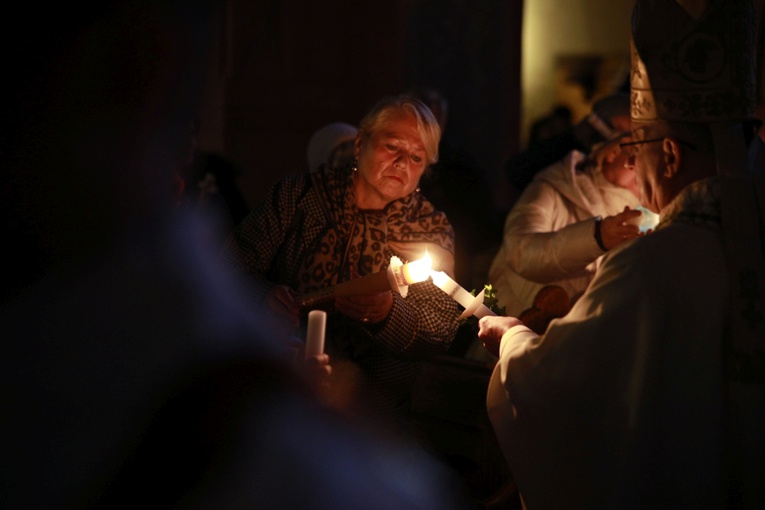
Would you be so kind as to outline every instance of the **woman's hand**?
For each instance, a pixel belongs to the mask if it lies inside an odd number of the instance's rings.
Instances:
[[[479,329],[478,336],[483,342],[484,347],[494,356],[499,357],[499,349],[502,337],[510,328],[523,323],[515,317],[505,316],[484,316],[479,321]]]
[[[625,207],[624,211],[618,214],[604,218],[600,224],[602,242],[606,249],[611,250],[623,242],[640,236],[639,228],[635,220],[640,217],[642,213],[638,210],[629,209],[629,207]]]
[[[390,312],[393,304],[393,298],[392,291],[385,291],[379,293],[361,296],[345,297],[339,297],[335,299],[335,309],[347,316],[366,324],[375,324],[384,321]]]
[[[365,324],[375,324],[384,321],[387,317],[393,304],[393,298],[392,291],[384,291],[379,293],[348,297],[337,297],[335,300],[335,309],[341,313],[349,317]],[[356,271],[352,269],[351,274],[352,279],[361,277]]]

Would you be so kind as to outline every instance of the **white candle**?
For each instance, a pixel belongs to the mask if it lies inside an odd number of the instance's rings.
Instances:
[[[431,275],[434,284],[465,308],[470,314],[475,315],[479,318],[488,315],[495,315],[483,302],[484,293],[482,291],[478,296],[474,296],[463,288],[443,271],[431,271]]]
[[[327,315],[325,311],[319,310],[313,310],[308,313],[307,334],[306,333],[305,355],[305,359],[324,353],[326,321]]]
[[[444,272],[442,271],[431,271],[431,275],[433,279],[433,283],[465,308],[471,305],[474,301],[475,297],[463,288]]]
[[[404,276],[406,284],[411,284],[425,281],[429,275],[432,263],[431,259],[426,249],[425,256],[421,259],[404,264],[402,268],[402,273]]]
[[[390,288],[398,293],[403,297],[406,297],[408,293],[408,287],[410,284],[417,283],[427,280],[431,272],[431,259],[426,250],[424,257],[418,260],[403,264],[397,256],[392,256],[388,268],[386,272]]]

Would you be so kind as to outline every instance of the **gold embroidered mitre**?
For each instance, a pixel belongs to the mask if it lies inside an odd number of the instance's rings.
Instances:
[[[754,4],[751,0],[637,0],[632,14],[631,61],[631,117],[633,121],[650,122],[659,120],[668,121],[709,123],[739,121],[753,116],[755,100],[755,70],[753,54],[756,31],[756,20]]]

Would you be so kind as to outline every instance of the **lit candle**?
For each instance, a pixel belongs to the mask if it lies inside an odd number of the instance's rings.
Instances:
[[[307,334],[306,333],[305,353],[306,359],[323,353],[325,340],[326,320],[327,315],[325,311],[319,310],[313,310],[308,313]]]
[[[431,276],[435,285],[464,307],[467,313],[462,316],[475,315],[479,318],[488,315],[496,315],[487,306],[483,304],[484,292],[481,292],[478,296],[474,296],[463,288],[443,271],[431,271]]]
[[[408,293],[408,285],[424,281],[430,276],[430,272],[432,261],[426,249],[424,257],[418,260],[403,264],[397,256],[392,256],[387,272],[387,276],[391,289],[406,297]]]

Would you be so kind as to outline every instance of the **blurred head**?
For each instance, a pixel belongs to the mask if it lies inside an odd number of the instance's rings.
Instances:
[[[357,161],[358,177],[355,182],[359,206],[378,209],[415,191],[425,170],[438,159],[438,145],[440,138],[440,129],[430,110],[420,101],[408,96],[398,96],[385,99],[378,103],[369,114],[362,119],[359,133],[355,142],[355,157]]]
[[[633,193],[636,197],[640,196],[633,165],[627,165],[627,153],[620,147],[620,143],[628,138],[628,133],[624,133],[610,141],[596,146],[592,153],[591,157],[602,174],[607,181],[614,185],[628,190]]]
[[[622,133],[630,130],[630,99],[628,94],[616,93],[599,99],[594,103],[590,114],[577,124],[575,131],[578,139],[587,147],[591,149],[597,145],[613,140]]]
[[[592,113],[597,115],[606,122],[612,133],[622,133],[630,130],[630,99],[628,94],[624,93],[618,93],[609,95],[595,101],[592,108]],[[614,136],[607,136],[604,134],[605,139],[610,139]]]
[[[437,89],[426,87],[417,87],[407,90],[405,94],[420,100],[431,110],[441,129],[442,133],[445,129],[448,117],[448,101]]]
[[[343,122],[333,122],[317,130],[311,137],[308,144],[307,155],[309,171],[313,171],[325,164],[335,168],[344,167],[352,163],[354,155],[353,150],[354,142],[359,130],[354,126]]]

